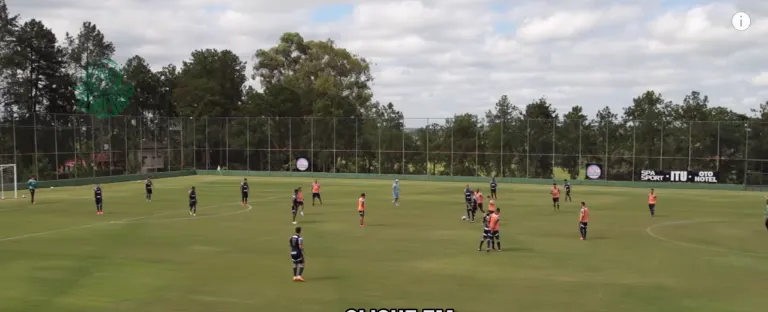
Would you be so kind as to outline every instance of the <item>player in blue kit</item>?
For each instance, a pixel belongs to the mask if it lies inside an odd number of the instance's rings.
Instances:
[[[249,186],[247,180],[247,178],[244,178],[240,185],[241,193],[241,205],[246,206],[244,205],[248,205]]]
[[[194,186],[189,190],[188,194],[189,202],[189,214],[193,216],[196,216],[196,211],[198,200],[197,202],[196,190]]]
[[[400,206],[399,198],[400,194],[400,189],[399,180],[397,179],[395,179],[393,185],[392,184],[393,199],[392,203],[396,205],[396,206]]]
[[[145,195],[146,201],[150,202],[152,198],[153,190],[153,183],[149,177],[145,180]]]
[[[492,177],[492,179],[490,183],[490,198],[493,199],[497,199],[497,183],[495,177]]]
[[[101,187],[100,184],[97,184],[93,191],[94,191],[94,198],[97,211],[97,215],[103,215],[103,192]]]
[[[293,280],[303,282],[304,280],[302,276],[303,275],[305,259],[304,258],[303,238],[301,236],[302,227],[295,227],[295,234],[290,237],[289,241],[289,245],[291,249],[291,258],[293,265]]]
[[[292,217],[292,224],[297,224],[296,219],[298,211],[299,201],[298,203],[299,197],[299,188],[295,189],[294,190],[292,197],[292,203],[291,207]]]

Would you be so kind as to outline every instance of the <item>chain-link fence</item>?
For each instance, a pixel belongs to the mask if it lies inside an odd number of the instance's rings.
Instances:
[[[104,119],[88,115],[47,115],[4,116],[0,128],[0,164],[17,164],[20,177],[35,175],[44,180],[64,179],[191,169],[215,169],[219,166],[231,170],[278,171],[295,170],[295,160],[301,156],[311,161],[307,171],[324,172],[462,176],[487,176],[533,178],[582,178],[587,164],[601,164],[603,169],[603,180],[639,181],[641,170],[672,170],[719,171],[721,183],[759,185],[768,184],[768,158],[762,134],[768,134],[768,124],[744,122],[652,121],[611,121],[514,119],[485,121],[466,116],[455,119],[419,119],[391,120],[352,118],[319,118],[213,117],[203,118],[146,116],[142,117],[122,116]]]

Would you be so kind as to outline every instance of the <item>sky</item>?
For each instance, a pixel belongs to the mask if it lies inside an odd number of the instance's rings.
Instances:
[[[94,22],[117,47],[116,61],[121,63],[134,54],[142,55],[156,70],[169,63],[179,65],[196,49],[214,48],[232,50],[251,66],[256,49],[272,47],[284,32],[297,31],[307,39],[333,39],[339,46],[373,61],[374,100],[393,103],[408,118],[430,118],[429,123],[464,112],[482,114],[492,108],[502,94],[521,107],[543,96],[562,114],[579,104],[591,116],[606,105],[618,113],[631,104],[633,98],[650,89],[660,92],[669,100],[679,102],[694,89],[709,96],[711,103],[745,113],[768,100],[768,0],[699,1],[687,0],[547,0],[529,1],[507,0],[362,0],[358,1],[294,0],[6,0],[11,12],[21,14],[23,19],[40,19],[62,39],[66,32],[77,33],[82,21]],[[746,12],[751,18],[751,26],[745,31],[737,31],[730,22],[736,12]],[[408,122],[409,126],[421,126],[428,122],[424,120]]]

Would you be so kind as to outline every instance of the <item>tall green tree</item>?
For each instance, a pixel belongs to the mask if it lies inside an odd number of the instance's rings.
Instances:
[[[478,150],[479,150],[478,141],[479,135],[483,130],[483,126],[479,119],[476,115],[465,113],[446,120],[446,132],[451,134],[453,145],[452,161],[450,161],[451,168],[450,173],[455,176],[475,176],[479,175],[480,171]]]
[[[335,133],[335,146],[325,146],[326,150],[318,155],[321,163],[315,162],[316,166],[330,168],[334,171],[342,167],[346,170],[355,163],[354,152],[360,143],[354,135],[361,132],[363,123],[359,120],[372,103],[372,93],[369,85],[373,80],[367,60],[337,46],[332,40],[320,41],[307,41],[297,33],[285,33],[280,38],[276,45],[268,49],[260,49],[255,53],[254,76],[261,84],[270,107],[267,111],[273,116],[310,116],[315,118],[313,132],[318,133]],[[273,127],[276,134],[281,135],[289,133],[308,133],[306,121],[295,123],[278,121]],[[280,153],[271,159],[277,159],[275,166],[286,163],[293,156],[289,153]],[[277,141],[289,141],[284,137],[277,136]]]
[[[7,64],[14,74],[5,75],[5,91],[13,112],[12,116],[15,120],[16,130],[16,150],[21,151],[31,151],[35,153],[22,156],[22,170],[27,174],[37,174],[42,171],[47,178],[54,171],[52,167],[40,168],[41,164],[56,163],[35,158],[31,155],[39,155],[47,153],[55,153],[54,133],[40,133],[39,128],[52,128],[55,122],[52,113],[63,112],[72,107],[72,85],[64,71],[65,63],[64,50],[58,46],[54,33],[41,22],[33,19],[22,24],[15,32],[12,47],[12,52],[9,56],[10,60]]]
[[[526,105],[525,114],[527,131],[528,165],[528,170],[527,177],[538,178],[554,178],[554,161],[553,157],[556,158],[555,130],[558,124],[558,115],[550,103],[545,98],[541,98]]]
[[[582,107],[578,106],[573,106],[569,112],[564,115],[561,126],[557,128],[556,135],[557,152],[558,154],[556,166],[567,172],[570,179],[576,179],[582,171],[583,163],[580,156],[582,153],[581,147],[583,143],[590,144],[590,140],[594,140],[594,136],[589,135],[592,130],[590,126],[588,118],[584,113]]]
[[[214,167],[227,165],[229,121],[228,117],[235,114],[244,101],[245,84],[247,80],[245,62],[241,61],[239,57],[231,51],[225,50],[206,49],[192,52],[190,60],[183,62],[182,67],[177,76],[167,67],[161,83],[175,83],[172,99],[160,109],[166,110],[169,105],[177,107],[179,115],[198,118],[207,117],[200,122],[204,130],[201,142],[206,142],[205,148],[212,152],[199,155],[201,159],[206,159],[206,163]]]

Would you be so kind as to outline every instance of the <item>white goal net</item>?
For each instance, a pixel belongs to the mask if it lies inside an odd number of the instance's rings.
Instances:
[[[0,164],[0,199],[14,199],[18,198],[18,189],[17,168],[15,164]]]

